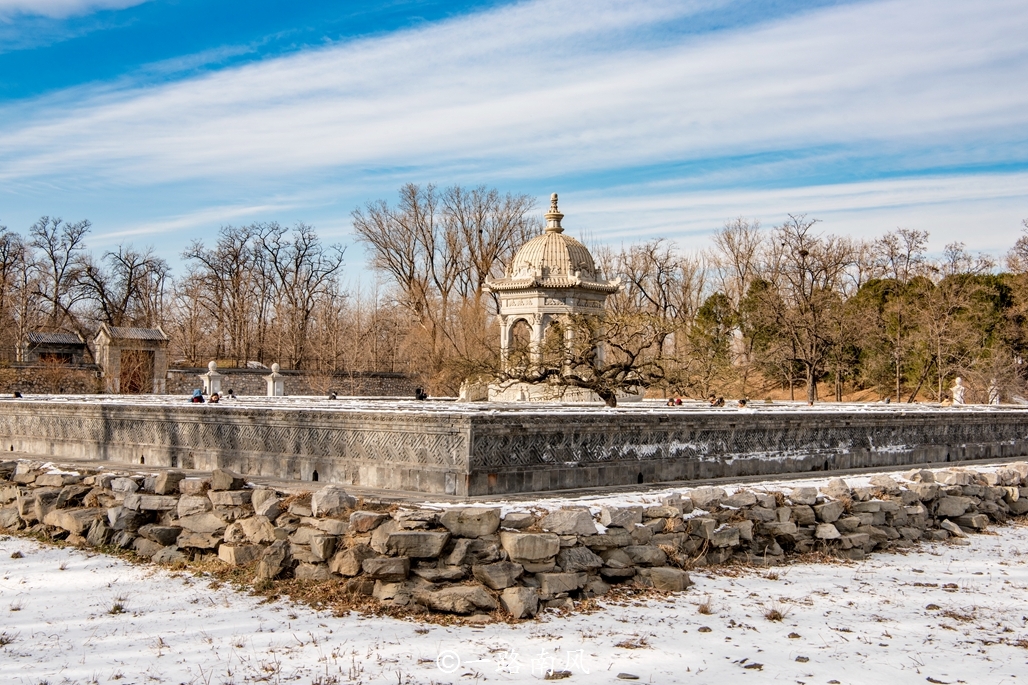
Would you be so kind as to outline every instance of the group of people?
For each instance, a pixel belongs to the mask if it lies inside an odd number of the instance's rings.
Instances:
[[[708,404],[712,407],[723,407],[727,404],[724,398],[711,393],[708,398]],[[682,399],[676,396],[668,399],[665,406],[673,407],[682,405]],[[747,406],[748,400],[744,398],[737,400],[737,405],[739,408],[743,408]]]
[[[191,403],[204,403],[215,404],[219,403],[222,398],[220,394],[216,392],[211,394],[210,397],[205,400],[202,389],[196,388],[193,392],[191,399]],[[233,389],[229,389],[225,395],[226,398],[231,399],[237,399]]]

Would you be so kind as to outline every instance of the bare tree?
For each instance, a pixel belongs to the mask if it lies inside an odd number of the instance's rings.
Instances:
[[[55,330],[66,322],[78,329],[80,325],[72,310],[77,301],[75,295],[82,269],[85,246],[84,240],[92,225],[87,219],[73,224],[56,217],[43,216],[30,229],[31,246],[39,251],[39,275],[36,294],[48,303],[48,326]]]
[[[160,325],[163,320],[165,292],[170,270],[166,261],[156,256],[151,247],[140,253],[130,246],[122,245],[115,251],[104,253],[102,264],[95,264],[90,255],[83,258],[78,287],[82,290],[84,299],[91,303],[95,309],[94,320],[114,326],[133,326],[154,327]]]
[[[394,284],[397,302],[410,313],[420,330],[408,332],[406,346],[418,359],[427,379],[452,392],[461,381],[448,371],[447,359],[455,354],[474,356],[483,351],[467,349],[466,345],[483,337],[488,315],[483,309],[483,286],[487,278],[497,272],[525,238],[536,230],[537,223],[527,216],[533,204],[526,196],[500,196],[498,192],[480,188],[469,191],[454,186],[440,193],[434,187],[409,184],[400,189],[399,203],[394,207],[383,201],[371,203],[353,213],[354,231],[369,250],[373,267],[388,276]],[[481,327],[481,331],[472,332],[470,327]]]
[[[215,246],[209,249],[200,241],[195,241],[183,253],[182,257],[190,263],[187,278],[194,282],[189,290],[198,297],[200,306],[208,317],[217,324],[213,332],[214,342],[209,353],[220,357],[225,355],[244,365],[253,356],[262,357],[264,338],[260,335],[269,318],[270,291],[264,278],[265,273],[255,244],[256,228],[251,226],[241,227],[226,226],[221,228]]]
[[[320,302],[334,294],[337,283],[332,279],[342,267],[344,249],[339,246],[324,247],[312,227],[300,222],[290,231],[275,223],[258,226],[255,235],[274,282],[273,291],[277,299],[276,313],[283,323],[290,350],[290,363],[292,368],[303,369],[308,361],[307,356],[308,337],[312,324],[312,318]]]
[[[846,273],[852,262],[852,251],[849,242],[834,236],[820,236],[811,231],[817,222],[802,215],[789,215],[789,219],[773,231],[764,261],[760,267],[762,279],[773,287],[764,290],[759,302],[758,314],[764,321],[765,326],[771,326],[780,331],[783,340],[790,352],[785,358],[801,366],[804,372],[807,402],[817,401],[817,382],[834,345],[839,342],[833,337],[839,328],[832,323],[844,301],[844,281]]]
[[[1012,273],[1019,274],[1028,273],[1028,217],[1022,221],[1022,233],[1006,256],[1007,267]]]

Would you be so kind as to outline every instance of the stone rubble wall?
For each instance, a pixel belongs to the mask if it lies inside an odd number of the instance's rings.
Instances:
[[[674,593],[690,587],[689,568],[729,563],[776,564],[813,551],[859,561],[871,552],[910,546],[919,540],[964,542],[965,536],[1028,513],[1028,463],[1016,462],[988,471],[960,468],[909,471],[901,476],[875,475],[868,486],[851,487],[838,478],[821,487],[739,489],[729,496],[721,487],[700,487],[668,495],[659,506],[585,507],[503,513],[499,508],[482,506],[444,508],[412,505],[359,504],[342,487],[332,485],[308,494],[292,494],[249,484],[238,474],[220,469],[203,479],[172,470],[154,474],[125,471],[62,472],[25,460],[0,462],[0,528],[46,535],[78,546],[129,549],[158,563],[187,563],[215,558],[226,564],[252,568],[255,583],[281,578],[343,584],[348,591],[416,612],[431,611],[469,615],[495,612],[514,619],[533,617],[540,609],[573,606],[575,600],[601,596],[620,584]]]
[[[0,367],[0,394],[8,395],[18,392],[25,394],[90,394],[100,392],[101,386],[98,367],[94,365],[72,366],[40,366],[18,365],[12,366]]]

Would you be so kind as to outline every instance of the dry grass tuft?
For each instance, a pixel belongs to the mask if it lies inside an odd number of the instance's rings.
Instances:
[[[959,622],[971,622],[977,619],[975,608],[974,608],[961,612],[954,610],[947,610],[942,612],[941,616],[952,619]]]
[[[709,595],[704,600],[704,601],[698,604],[697,609],[698,613],[702,615],[711,615],[713,611],[712,601]]]
[[[772,622],[781,622],[788,615],[789,611],[788,609],[783,607],[777,602],[772,602],[770,606],[766,608],[764,615],[765,619]]]
[[[648,649],[650,646],[646,637],[639,637],[637,636],[633,639],[627,639],[615,644],[615,647],[626,649]]]

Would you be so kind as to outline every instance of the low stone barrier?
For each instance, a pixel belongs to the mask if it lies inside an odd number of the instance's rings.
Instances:
[[[181,472],[64,472],[26,461],[0,463],[0,528],[43,534],[80,546],[125,548],[156,562],[186,563],[216,559],[227,565],[252,567],[255,583],[290,577],[304,581],[341,584],[351,593],[375,598],[385,606],[459,614],[495,613],[516,619],[534,616],[542,607],[572,607],[575,600],[601,596],[622,584],[668,592],[683,591],[691,584],[688,569],[720,563],[777,564],[804,553],[818,552],[858,560],[870,552],[911,545],[920,540],[959,539],[1028,512],[1028,463],[1016,462],[987,472],[966,468],[909,471],[899,478],[880,474],[858,488],[836,478],[820,488],[726,490],[712,486],[676,491],[654,506],[575,507],[549,511],[509,511],[483,506],[447,508],[359,503],[338,485],[310,493],[293,494],[248,485],[240,475],[219,468],[206,478],[187,477]]]

